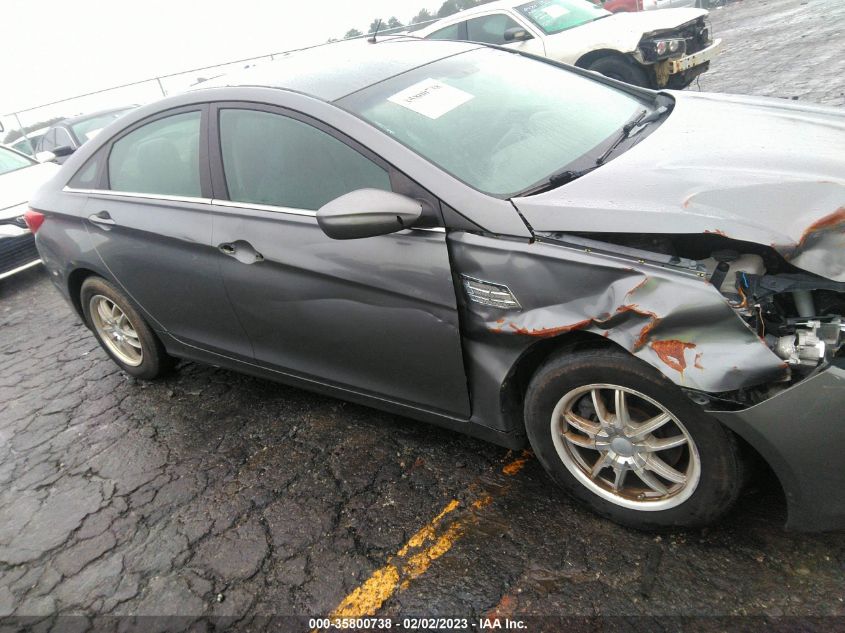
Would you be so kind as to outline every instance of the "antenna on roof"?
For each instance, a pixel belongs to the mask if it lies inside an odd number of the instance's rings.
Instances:
[[[381,19],[378,19],[376,26],[373,33],[372,37],[368,39],[368,42],[372,43],[376,43],[376,37],[380,28],[382,21]]]

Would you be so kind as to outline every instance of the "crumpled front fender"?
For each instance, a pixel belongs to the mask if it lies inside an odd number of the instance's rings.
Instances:
[[[466,336],[476,340],[487,340],[491,337],[519,338],[527,342],[582,331],[607,337],[654,367],[681,387],[710,392],[724,392],[787,378],[789,369],[783,363],[732,309],[723,296],[696,271],[597,252],[593,250],[548,243],[508,241],[465,233],[453,233],[449,238],[455,269],[463,275],[507,286],[519,302],[521,309],[503,309],[480,304],[463,296]]]

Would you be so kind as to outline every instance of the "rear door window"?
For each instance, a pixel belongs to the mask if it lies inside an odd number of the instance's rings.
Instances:
[[[461,27],[463,23],[457,23],[434,32],[427,36],[427,39],[442,39],[457,40],[461,39]]]
[[[307,123],[284,115],[248,109],[221,109],[219,117],[220,137],[225,178],[230,200],[240,202],[309,210],[315,210],[337,197],[361,188],[392,189],[387,171],[348,145],[329,134]]]
[[[199,159],[199,148],[201,111],[177,114],[154,121],[136,129],[114,142],[108,161],[109,189],[117,191],[191,197],[201,197]]]

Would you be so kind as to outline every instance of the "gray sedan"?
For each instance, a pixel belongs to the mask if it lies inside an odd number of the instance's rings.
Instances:
[[[845,443],[845,359],[841,350],[845,290],[845,117],[840,111],[771,100],[644,90],[527,54],[475,44],[398,37],[371,44],[360,40],[313,49],[130,112],[81,148],[34,198],[27,216],[51,279],[124,372],[147,380],[163,374],[179,358],[219,365],[366,404],[517,448],[530,445],[553,480],[597,512],[626,525],[646,529],[704,525],[722,516],[739,496],[747,454],[757,452],[771,465],[787,495],[791,527],[838,528],[845,522],[845,473],[840,459]]]

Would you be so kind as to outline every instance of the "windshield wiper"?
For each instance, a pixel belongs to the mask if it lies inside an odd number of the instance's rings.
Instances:
[[[568,183],[592,171],[605,163],[614,150],[623,142],[631,137],[631,132],[638,127],[643,127],[657,120],[670,110],[667,106],[662,105],[650,112],[643,110],[639,112],[623,126],[618,137],[596,161],[593,165],[580,170],[565,169],[554,173],[542,184],[531,190],[524,192],[519,195],[530,195],[549,190]]]
[[[640,111],[637,115],[624,125],[619,136],[614,142],[596,161],[595,166],[599,166],[603,164],[614,150],[623,142],[631,136],[631,132],[636,128],[645,126],[657,120],[668,111],[667,106],[663,105],[649,112],[645,110]]]

